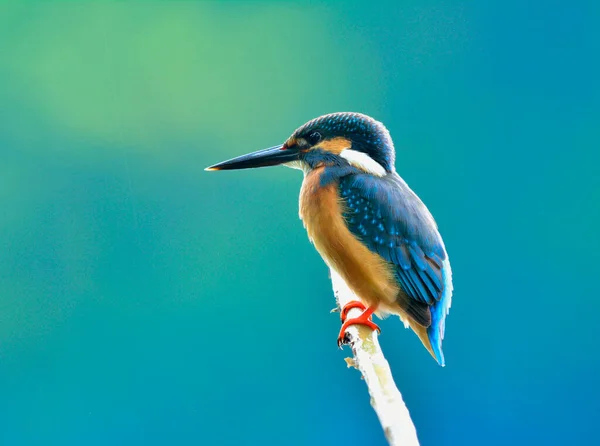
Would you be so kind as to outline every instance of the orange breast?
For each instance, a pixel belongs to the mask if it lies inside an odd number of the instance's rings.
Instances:
[[[333,183],[324,187],[320,187],[320,177],[324,168],[317,168],[306,175],[302,187],[300,195],[300,216],[311,240],[329,267],[335,269],[355,293],[363,300],[370,305],[378,304],[383,309],[396,306],[395,302],[399,289],[387,263],[379,256],[372,252],[357,239],[348,229],[342,215],[343,204],[339,197],[337,183]]]

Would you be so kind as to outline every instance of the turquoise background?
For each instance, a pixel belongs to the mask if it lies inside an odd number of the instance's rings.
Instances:
[[[447,366],[440,369],[412,333],[395,319],[383,320],[381,342],[424,445],[596,445],[600,395],[597,315],[600,308],[598,269],[600,210],[600,3],[542,0],[473,2],[268,2],[1,3],[0,14],[0,445],[381,445],[386,443],[357,371],[347,370],[335,342],[339,325],[326,268],[309,242],[296,213],[301,174],[284,168],[207,174],[202,168],[227,158],[280,143],[298,126],[315,116],[334,111],[361,111],[385,122],[396,142],[398,170],[434,213],[446,242],[454,270],[455,292],[444,344]]]

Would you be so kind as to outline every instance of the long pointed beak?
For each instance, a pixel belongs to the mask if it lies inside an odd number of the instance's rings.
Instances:
[[[294,148],[292,150],[284,145],[279,145],[273,147],[261,150],[237,157],[211,166],[206,168],[207,171],[226,170],[232,170],[273,166],[278,165],[297,160],[300,152]]]

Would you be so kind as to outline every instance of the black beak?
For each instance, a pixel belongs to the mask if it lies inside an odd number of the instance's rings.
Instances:
[[[299,152],[295,147],[291,149],[284,145],[280,145],[261,150],[244,155],[216,164],[205,169],[206,171],[225,170],[232,170],[272,166],[278,165],[293,161],[298,160]]]

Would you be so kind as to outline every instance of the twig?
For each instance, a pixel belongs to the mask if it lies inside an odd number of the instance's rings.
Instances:
[[[378,340],[378,333],[365,326],[353,325],[347,330],[350,345],[354,354],[354,358],[346,358],[347,366],[357,368],[362,374],[367,385],[371,399],[371,404],[375,411],[383,428],[386,439],[391,446],[419,446],[416,430],[400,392],[394,382],[389,365],[382,352]],[[332,268],[331,275],[334,294],[340,308],[352,300],[360,300],[350,289],[341,277]],[[348,314],[349,318],[360,315],[360,309],[351,309]]]

